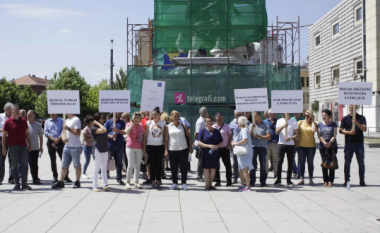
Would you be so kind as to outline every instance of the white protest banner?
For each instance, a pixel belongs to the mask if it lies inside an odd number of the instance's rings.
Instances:
[[[301,90],[272,90],[271,95],[271,109],[272,113],[302,113],[303,111],[303,91]]]
[[[372,105],[372,91],[373,87],[372,83],[362,82],[340,82],[339,85],[338,97],[338,101],[339,105]]]
[[[143,111],[152,111],[155,107],[159,107],[161,111],[162,110],[163,110],[164,97],[165,93],[165,83],[164,81],[144,80],[143,81],[142,96],[140,110]]]
[[[128,90],[102,90],[100,91],[99,92],[99,112],[104,112],[102,113],[111,112],[130,112],[130,91]]]
[[[48,89],[47,94],[48,114],[80,114],[80,104],[79,91],[77,90],[70,91],[54,90],[49,90]]]
[[[267,111],[268,109],[268,103],[267,88],[255,88],[253,89],[236,89],[234,90],[235,100],[236,110],[240,112],[262,111]]]

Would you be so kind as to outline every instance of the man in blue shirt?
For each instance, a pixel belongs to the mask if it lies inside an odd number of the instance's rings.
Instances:
[[[278,155],[278,147],[279,135],[276,134],[276,126],[277,122],[276,115],[275,113],[271,113],[271,109],[270,108],[268,112],[269,116],[269,119],[264,120],[263,122],[268,125],[269,129],[269,132],[271,136],[271,139],[267,141],[267,154],[266,158],[267,162],[266,164],[266,168],[267,174],[270,170],[268,165],[270,160],[271,162],[271,167],[273,167],[274,173],[274,177],[276,178],[277,171]]]
[[[65,145],[62,140],[61,136],[63,129],[63,119],[58,117],[57,118],[57,114],[50,114],[51,118],[49,118],[45,123],[44,134],[46,136],[47,140],[47,146],[49,155],[51,162],[51,168],[53,175],[53,179],[52,183],[57,183],[58,179],[57,167],[56,162],[56,155],[57,151],[62,162],[62,158],[63,150]],[[66,182],[72,182],[68,176],[68,172],[64,180]]]
[[[121,185],[125,185],[125,184],[122,180],[122,170],[123,166],[122,162],[124,154],[124,142],[123,135],[125,135],[125,123],[122,119],[121,121],[120,118],[122,113],[116,113],[116,126],[117,127],[113,128],[113,119],[108,120],[105,124],[105,128],[107,129],[108,135],[108,149],[111,157],[114,157],[116,167],[116,171],[117,173],[116,178],[117,182]]]

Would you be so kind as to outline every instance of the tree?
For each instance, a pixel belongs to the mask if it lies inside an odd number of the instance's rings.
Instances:
[[[0,104],[1,110],[6,103],[9,102],[16,104],[20,106],[20,108],[27,110],[34,110],[36,105],[37,97],[36,93],[34,92],[30,86],[21,86],[17,85],[13,82],[9,82],[4,78],[0,80]]]
[[[38,97],[35,110],[39,117],[44,118],[49,118],[47,103],[47,95],[46,91],[43,91]]]
[[[47,90],[79,90],[80,100],[80,105],[81,117],[85,116],[92,113],[90,108],[87,105],[87,101],[88,93],[90,86],[80,74],[74,66],[69,69],[66,66],[61,72],[55,73],[53,78],[49,82],[48,87],[47,85]],[[47,100],[46,95],[41,95],[37,102],[42,106],[38,106],[39,114],[44,116],[48,115],[47,110],[48,109],[44,107],[45,103],[47,106]]]
[[[97,85],[90,87],[89,91],[88,92],[88,96],[86,101],[87,103],[87,107],[90,108],[93,113],[99,111],[99,91],[102,90],[110,90],[110,87],[107,80],[103,79]]]
[[[113,89],[116,90],[128,90],[128,75],[126,71],[125,73],[121,67],[117,74],[116,75],[116,80],[113,85]]]

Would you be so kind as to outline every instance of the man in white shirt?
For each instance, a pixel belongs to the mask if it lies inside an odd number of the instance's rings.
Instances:
[[[277,120],[276,129],[276,134],[279,135],[278,148],[278,154],[277,175],[277,179],[274,184],[274,186],[281,184],[281,180],[282,166],[286,152],[288,164],[287,175],[287,185],[294,186],[294,185],[291,181],[294,156],[295,144],[295,140],[298,138],[299,134],[298,126],[296,121],[290,118],[286,124],[285,113],[282,113],[283,118]],[[287,127],[287,136],[285,136],[285,130]]]
[[[201,149],[202,148],[198,147],[198,140],[197,140],[199,132],[202,130],[207,127],[206,126],[204,117],[208,115],[208,112],[206,107],[202,107],[199,111],[200,116],[197,121],[196,124],[195,129],[194,140],[195,140],[194,144],[196,148],[196,157],[198,160],[197,176],[197,180],[200,182],[204,182],[203,175],[203,167],[201,153],[200,154]]]
[[[65,137],[63,130],[62,135],[62,141],[66,144],[63,151],[62,162],[62,167],[60,176],[60,180],[54,185],[51,187],[54,189],[63,188],[65,187],[63,182],[66,175],[69,167],[72,161],[76,170],[76,181],[73,186],[73,188],[80,188],[81,168],[80,160],[80,156],[82,152],[82,146],[80,138],[81,130],[81,123],[80,119],[73,114],[67,114],[68,119],[66,121],[66,125],[62,126],[64,131],[65,129],[67,134]]]
[[[3,129],[5,121],[12,115],[12,105],[14,104],[7,102],[4,106],[4,113],[0,114],[0,184],[1,186],[5,175],[5,161],[7,156],[2,154],[2,144],[1,142],[3,134]],[[9,158],[9,177],[8,182],[14,185],[13,176],[11,173],[11,163]]]

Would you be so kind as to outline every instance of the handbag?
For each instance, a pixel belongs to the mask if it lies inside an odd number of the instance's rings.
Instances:
[[[107,170],[112,171],[116,170],[115,162],[110,156],[107,163]]]
[[[339,168],[338,163],[338,162],[336,154],[333,149],[327,149],[326,148],[325,153],[322,158],[321,167],[324,168],[328,169],[335,170]]]
[[[238,155],[245,155],[249,153],[248,143],[245,145],[235,145],[233,149],[233,154]],[[240,136],[241,132],[240,132],[238,136],[236,137],[235,141],[236,143],[237,138]]]
[[[195,156],[198,160],[202,158],[202,150],[200,146],[198,146],[200,145],[196,146],[196,154]],[[200,134],[202,134],[201,138],[203,139],[204,133],[203,129],[202,131],[201,129]]]

